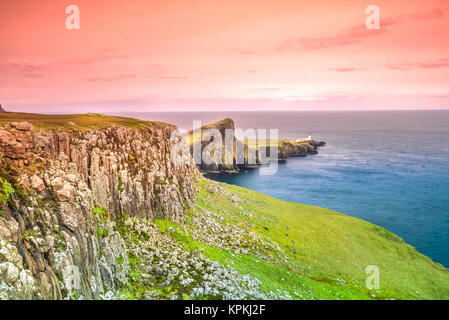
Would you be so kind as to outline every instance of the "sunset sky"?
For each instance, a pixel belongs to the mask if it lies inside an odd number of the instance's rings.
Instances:
[[[87,112],[211,110],[294,110],[449,109],[449,0],[343,0],[335,1],[313,0],[166,0],[99,1],[87,0],[0,0],[0,102],[8,111],[43,112]],[[80,30],[69,30],[65,28],[66,7],[72,3],[80,8]],[[377,5],[380,9],[380,30],[368,30],[365,26],[367,5]]]

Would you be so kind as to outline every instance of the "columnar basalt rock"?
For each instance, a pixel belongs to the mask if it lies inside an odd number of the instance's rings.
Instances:
[[[29,122],[11,122],[0,128],[0,153],[2,177],[15,179],[9,183],[17,189],[7,204],[2,205],[0,217],[0,298],[42,298],[49,299],[74,298],[100,298],[127,281],[123,271],[127,262],[124,241],[114,229],[115,220],[124,215],[148,219],[162,217],[179,222],[183,220],[186,209],[195,201],[196,183],[199,173],[193,162],[174,164],[170,162],[170,151],[175,142],[169,141],[173,126],[160,124],[149,124],[146,128],[110,127],[85,131],[37,131]],[[108,218],[95,213],[95,208],[104,208]]]

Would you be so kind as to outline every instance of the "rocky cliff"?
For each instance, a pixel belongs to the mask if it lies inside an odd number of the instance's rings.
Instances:
[[[193,162],[174,164],[170,161],[170,151],[174,142],[169,140],[173,126],[155,123],[146,123],[138,128],[111,126],[78,130],[75,123],[70,124],[76,128],[68,130],[38,130],[29,122],[7,122],[0,130],[0,185],[0,298],[19,299],[103,298],[111,294],[127,281],[125,270],[128,260],[124,250],[125,244],[116,227],[117,220],[124,216],[151,219],[155,217],[163,217],[173,221],[182,221],[185,212],[195,199],[196,180],[199,173]]]
[[[206,125],[201,127],[201,136],[197,137],[194,137],[193,130],[189,131],[189,134],[187,143],[189,143],[192,156],[194,155],[194,140],[200,138],[201,140],[200,144],[201,148],[200,150],[202,151],[206,148],[212,143],[214,143],[214,137],[205,137],[205,130],[210,129],[217,130],[221,137],[222,152],[221,157],[221,164],[216,157],[212,163],[205,163],[202,158],[200,163],[198,163],[198,167],[201,171],[208,172],[235,172],[239,170],[237,164],[235,157],[236,151],[236,143],[239,143],[234,136],[232,139],[233,143],[232,150],[232,155],[230,155],[231,161],[227,161],[225,153],[226,151],[225,142],[226,130],[230,130],[234,131],[235,129],[234,123],[232,119],[228,118],[215,123]]]

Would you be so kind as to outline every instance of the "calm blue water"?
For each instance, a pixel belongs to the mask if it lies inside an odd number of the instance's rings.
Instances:
[[[327,143],[317,155],[289,159],[286,163],[280,163],[277,174],[273,176],[261,176],[257,170],[233,176],[219,176],[214,179],[255,190],[286,200],[325,207],[375,223],[395,233],[437,262],[449,267],[449,111],[383,111],[379,112],[259,112],[255,113],[241,112],[219,113],[161,113],[127,114],[139,118],[170,122],[186,129],[192,128],[192,120],[201,120],[205,123],[214,122],[230,116],[238,128],[279,128],[279,137],[292,139],[312,133],[314,138]]]

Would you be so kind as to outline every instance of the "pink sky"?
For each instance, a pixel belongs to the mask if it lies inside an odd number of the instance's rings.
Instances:
[[[130,1],[94,0],[0,0],[0,103],[10,111],[41,112],[88,112],[202,110],[286,110],[449,109],[449,0],[368,0],[311,1],[293,0],[193,0],[165,1],[134,0]],[[365,8],[372,3],[380,8],[380,30],[366,30],[365,25]],[[74,3],[80,7],[80,30],[67,30],[65,7]]]

